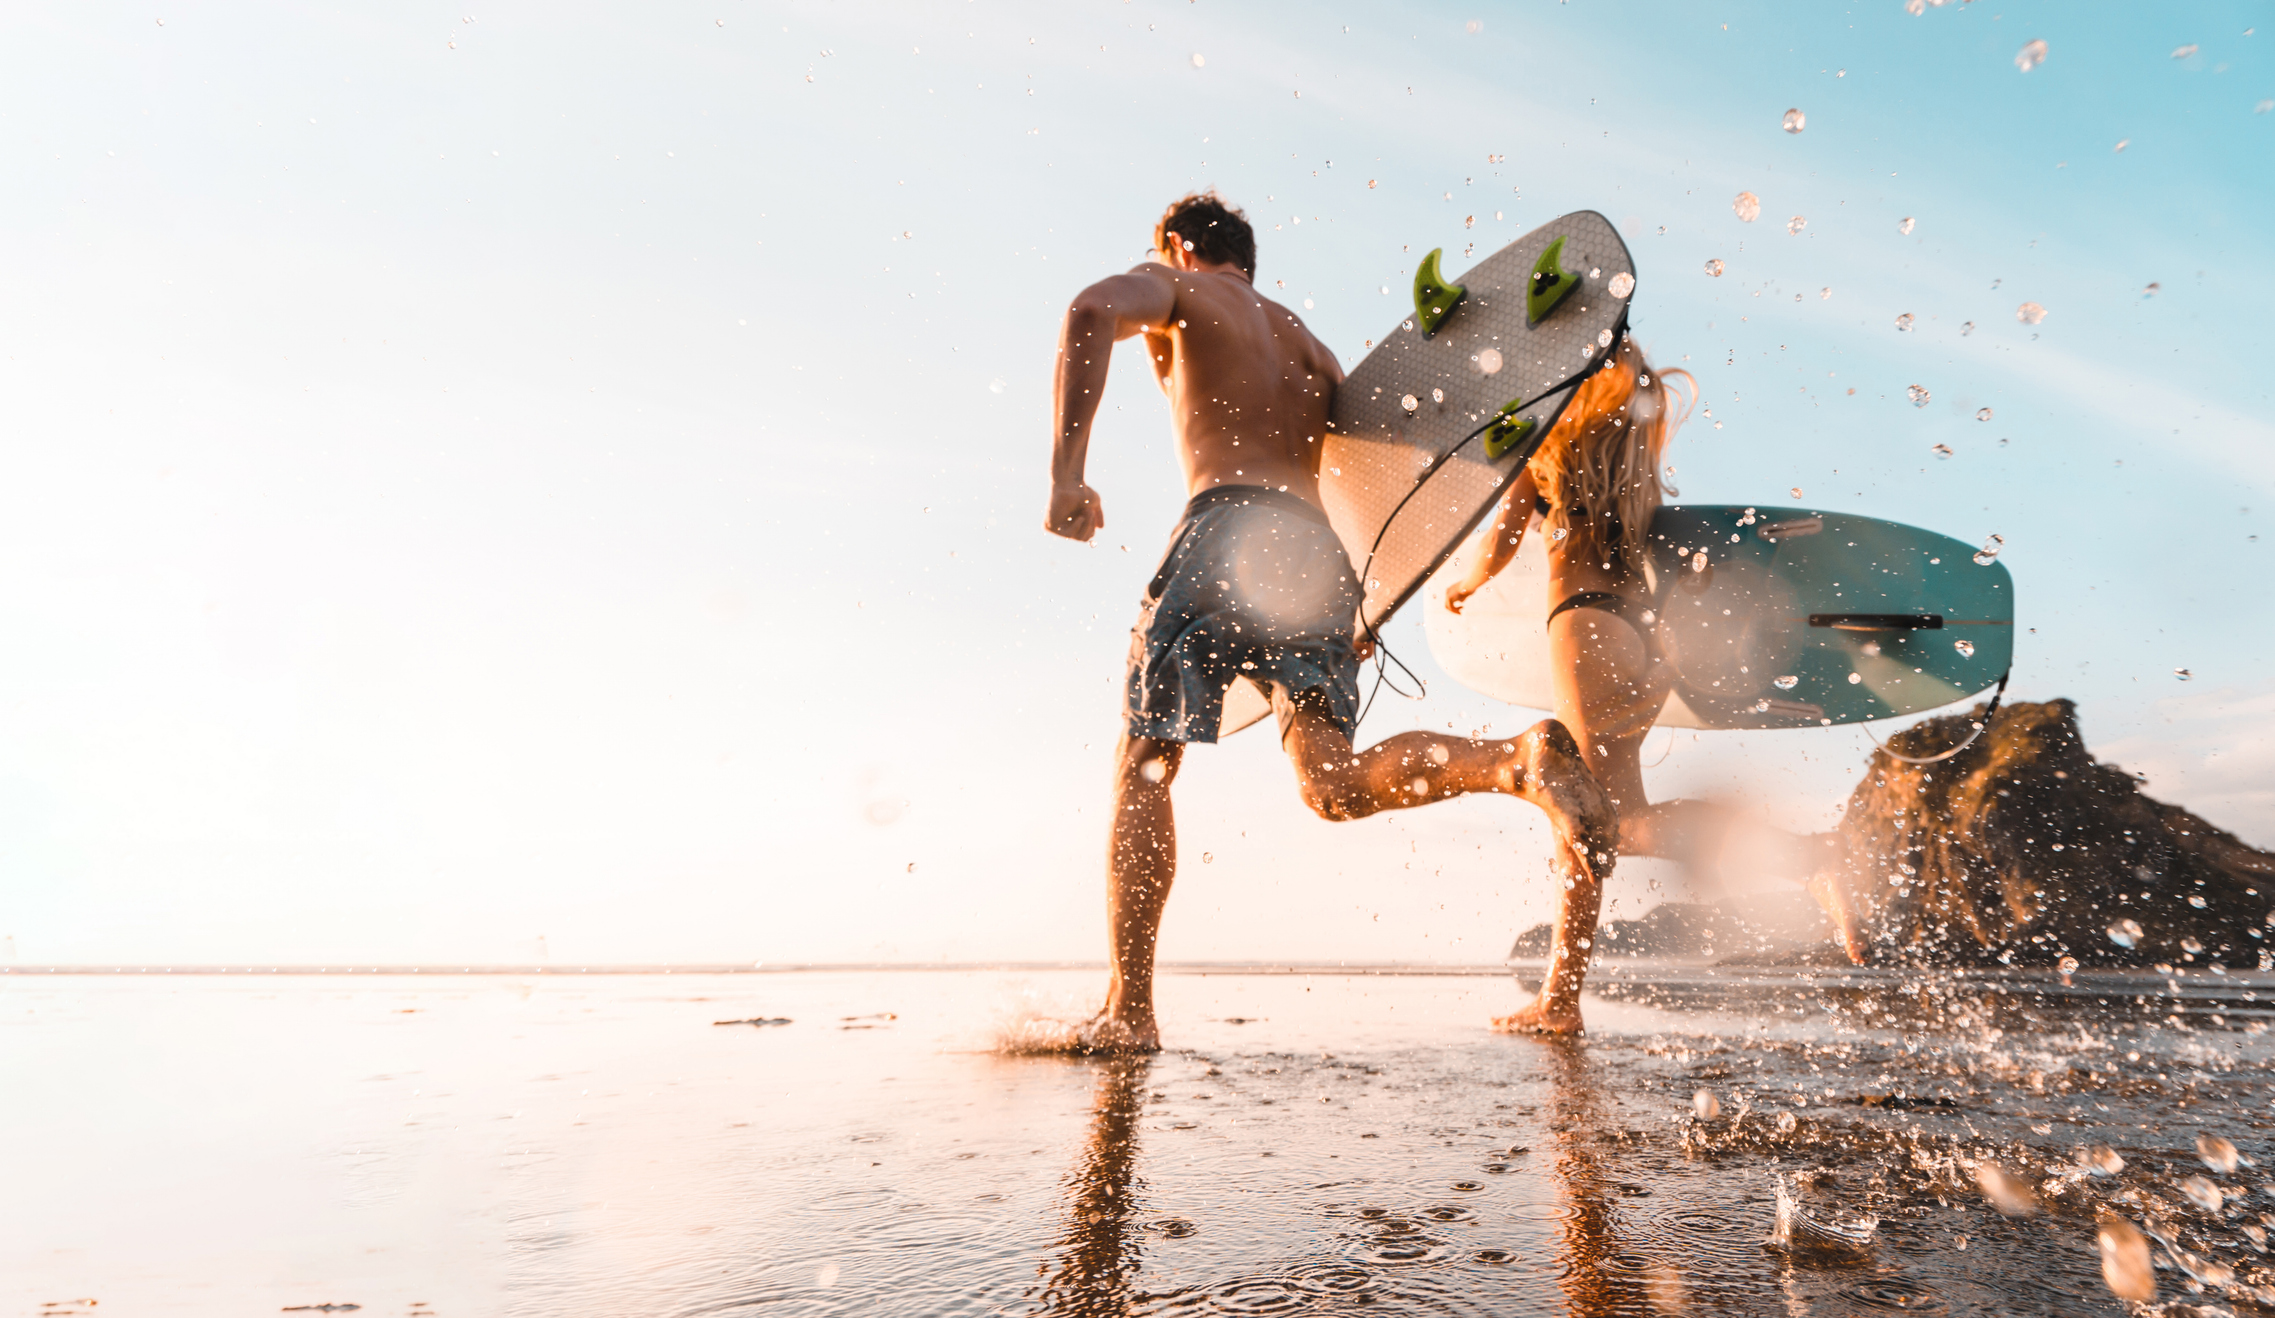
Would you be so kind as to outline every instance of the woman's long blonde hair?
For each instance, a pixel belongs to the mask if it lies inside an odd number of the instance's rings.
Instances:
[[[1630,337],[1624,337],[1611,359],[1585,381],[1528,466],[1538,488],[1551,505],[1546,528],[1592,533],[1603,554],[1626,571],[1640,573],[1646,554],[1645,536],[1664,496],[1678,492],[1662,481],[1660,467],[1669,442],[1698,400],[1698,385],[1689,371],[1652,369]],[[1621,532],[1614,540],[1609,521],[1615,517]],[[1680,392],[1671,387],[1670,376],[1686,384]]]

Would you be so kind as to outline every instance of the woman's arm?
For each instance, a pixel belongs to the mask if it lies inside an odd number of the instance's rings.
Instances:
[[[1447,587],[1446,602],[1449,611],[1459,613],[1467,599],[1513,561],[1535,507],[1538,496],[1537,486],[1528,466],[1511,486],[1493,515],[1489,516],[1490,526],[1481,533],[1485,541],[1463,578]]]

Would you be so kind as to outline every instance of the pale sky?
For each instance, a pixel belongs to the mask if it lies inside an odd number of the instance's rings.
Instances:
[[[9,405],[0,536],[0,955],[20,963],[1081,961],[1102,956],[1103,813],[1128,624],[1182,501],[1162,400],[1133,355],[1118,360],[1092,454],[1108,527],[1092,547],[1043,534],[1050,358],[1061,311],[1080,286],[1139,261],[1168,199],[1213,184],[1258,224],[1261,286],[1302,313],[1350,367],[1399,315],[1416,255],[1443,245],[1448,273],[1566,210],[1601,209],[1638,257],[1634,329],[1654,359],[1696,371],[1711,409],[1672,448],[1683,501],[1823,505],[2004,543],[2020,601],[2015,699],[2075,698],[2092,748],[2254,844],[2275,846],[2275,678],[2265,658],[2275,462],[2266,373],[2275,159],[2275,23],[2262,6],[1794,5],[1057,3],[396,7],[158,4],[101,9],[25,2],[0,15],[0,390]],[[1492,960],[1546,908],[1546,830],[1522,803],[1470,800],[1338,827],[1304,812],[1267,730],[1193,753],[1178,787],[1185,862],[1163,937],[1169,959]],[[1831,823],[1869,744],[1853,729],[1677,737],[1653,791],[1741,791],[1794,826]],[[1409,727],[1518,729],[1540,717],[1433,680],[1426,701],[1379,703],[1360,741]],[[1664,871],[1636,862],[1614,879],[1615,914],[1634,914]],[[1399,620],[1393,647],[1435,680],[1416,618]]]

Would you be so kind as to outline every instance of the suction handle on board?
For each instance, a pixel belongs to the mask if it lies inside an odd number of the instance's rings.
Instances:
[[[1563,269],[1560,260],[1566,239],[1560,235],[1547,246],[1535,263],[1527,289],[1527,327],[1535,326],[1547,316],[1580,281],[1579,276]]]
[[[1425,338],[1432,336],[1466,293],[1466,287],[1448,283],[1441,274],[1439,264],[1442,248],[1431,250],[1417,268],[1413,289],[1416,323]]]

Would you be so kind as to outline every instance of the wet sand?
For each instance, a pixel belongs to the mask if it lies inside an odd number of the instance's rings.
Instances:
[[[0,976],[0,1079],[10,1096],[0,1144],[12,1189],[0,1211],[0,1315],[75,1312],[260,1313],[331,1302],[382,1315],[1490,1313],[2116,1313],[2095,1248],[2095,1212],[2106,1205],[2166,1232],[2210,1285],[2161,1269],[2160,1297],[2247,1311],[2263,1258],[2246,1230],[2275,1207],[2265,1003],[2275,980],[2261,975],[1976,977],[1622,965],[1587,1002],[1591,1033],[1576,1043],[1492,1036],[1483,1025],[1522,999],[1505,976],[1170,973],[1161,987],[1167,1054],[1126,1062],[1001,1055],[995,1041],[1032,1015],[1074,1011],[1098,986],[1097,972],[890,972],[637,976]],[[1769,1246],[1779,1176],[1824,1215],[1879,1218],[1876,1245],[1862,1255],[1794,1254]],[[2036,1217],[2002,1217],[1976,1186],[1982,1161],[1994,1161],[2045,1203]],[[2198,1135],[2225,1137],[2257,1163],[2218,1174],[2198,1161]],[[2077,1167],[2089,1146],[2109,1145],[2127,1164],[2113,1177]],[[2214,1210],[2188,1200],[2192,1175],[2232,1193]],[[1704,1088],[1721,1111],[1700,1120],[1692,1096]]]

